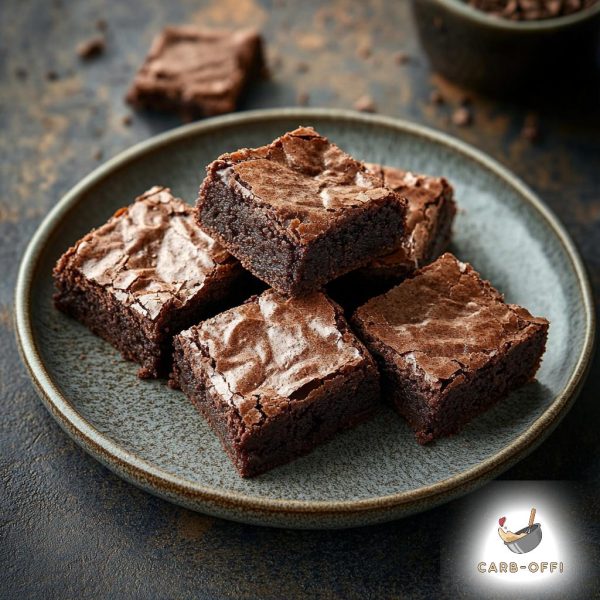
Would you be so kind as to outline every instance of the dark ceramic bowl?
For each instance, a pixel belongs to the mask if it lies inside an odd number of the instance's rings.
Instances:
[[[575,81],[598,77],[598,51],[600,47],[600,2],[585,10],[563,17],[536,21],[516,22],[493,16],[469,6],[462,0],[413,0],[413,9],[421,42],[434,70],[455,83],[484,92],[515,95],[542,88],[554,92],[563,91],[577,95],[582,93],[580,89],[564,89]]]

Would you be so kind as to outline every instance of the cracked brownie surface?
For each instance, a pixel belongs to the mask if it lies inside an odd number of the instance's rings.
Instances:
[[[244,149],[221,156],[207,167],[207,176],[201,187],[197,207],[197,216],[200,224],[213,235],[255,275],[282,293],[296,295],[314,290],[340,275],[366,264],[369,260],[396,248],[402,239],[406,209],[405,198],[384,186],[382,178],[369,172],[364,165],[309,127],[301,127],[278,138],[269,145],[254,149]]]
[[[374,410],[379,388],[377,371],[371,356],[349,328],[338,306],[322,293],[318,292],[295,298],[286,298],[271,289],[261,295],[181,333],[175,340],[176,355],[173,383],[182,388],[217,432],[234,463],[243,476],[254,475],[305,453],[334,434],[367,418]]]
[[[450,241],[452,224],[456,211],[456,206],[453,196],[453,188],[444,177],[435,177],[381,165],[366,163],[367,168],[380,179],[385,186],[398,193],[407,200],[407,209],[405,229],[401,245],[391,253],[374,259],[365,267],[360,272],[368,277],[393,278],[403,277],[434,259],[446,248]]]
[[[154,40],[147,57],[135,77],[127,96],[128,102],[139,107],[178,111],[186,121],[200,115],[210,116],[235,111],[239,97],[251,80],[259,74],[264,65],[261,37],[256,30],[220,31],[188,26],[166,27]]]
[[[388,292],[371,300],[357,310],[353,320],[363,340],[380,362],[390,395],[399,411],[417,431],[417,438],[423,442],[458,431],[468,420],[517,387],[534,378],[545,347],[548,325],[547,319],[532,316],[525,308],[504,302],[501,294],[486,281],[468,264],[459,261],[447,252],[437,260]]]
[[[119,349],[125,357],[141,364],[140,376],[156,377],[168,373],[171,336],[201,317],[216,302],[231,292],[231,286],[241,273],[241,266],[225,249],[197,226],[190,206],[172,195],[169,189],[156,186],[137,198],[133,204],[117,211],[108,222],[87,234],[60,258],[53,273],[57,291],[55,302],[58,308],[80,320]]]

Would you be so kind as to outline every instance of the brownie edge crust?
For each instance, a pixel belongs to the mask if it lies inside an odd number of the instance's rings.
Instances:
[[[283,294],[298,295],[318,289],[331,280],[365,264],[370,260],[396,248],[402,239],[406,213],[406,200],[383,185],[381,178],[370,173],[363,164],[355,160],[310,127],[302,127],[279,138],[267,146],[224,154],[207,167],[207,175],[200,189],[196,210],[198,223],[217,239],[252,273]]]
[[[299,298],[285,298],[273,290],[268,290],[261,295],[181,333],[174,341],[175,354],[171,385],[181,388],[214,430],[240,475],[244,477],[255,476],[307,453],[342,430],[355,426],[373,415],[379,403],[379,375],[373,359],[349,328],[339,307],[323,294],[318,292]]]
[[[549,323],[546,319],[532,316],[527,310],[517,305],[505,303],[501,294],[486,281],[468,264],[459,262],[453,255],[446,253],[430,265],[421,269],[412,277],[386,293],[371,300],[357,310],[352,319],[355,329],[379,363],[385,393],[416,433],[417,441],[424,443],[460,431],[466,423],[517,388],[534,379],[544,353]]]

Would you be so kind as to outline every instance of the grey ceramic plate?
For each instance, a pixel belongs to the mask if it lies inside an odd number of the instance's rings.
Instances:
[[[151,139],[105,163],[67,194],[40,226],[23,259],[16,294],[17,333],[23,357],[45,405],[69,435],[113,471],[146,490],[196,510],[244,522],[291,527],[344,527],[384,521],[421,511],[465,493],[502,472],[538,445],[553,429],[572,404],[590,360],[594,332],[591,295],[582,264],[567,234],[541,201],[505,169],[477,151],[440,133],[393,119],[338,111],[289,109],[246,113],[192,124]],[[245,146],[258,146],[301,124],[313,125],[359,158],[445,176],[454,184],[461,209],[455,225],[454,253],[472,263],[511,300],[551,319],[548,347],[537,382],[524,388],[472,423],[462,434],[425,447],[417,445],[409,428],[388,409],[373,421],[344,434],[308,456],[253,480],[241,480],[233,469],[213,433],[181,393],[168,389],[163,382],[138,381],[134,364],[123,362],[110,346],[52,308],[51,267],[69,244],[155,183],[171,186],[175,193],[193,203],[206,164],[221,153]]]

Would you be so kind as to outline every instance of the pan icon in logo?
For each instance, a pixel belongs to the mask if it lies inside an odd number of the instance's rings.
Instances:
[[[504,524],[506,520],[505,516],[499,519],[499,524],[498,533],[507,548],[513,552],[519,554],[524,554],[529,552],[536,548],[540,543],[542,539],[541,523],[534,523],[535,517],[536,509],[532,507],[528,526],[514,533],[503,529]]]

